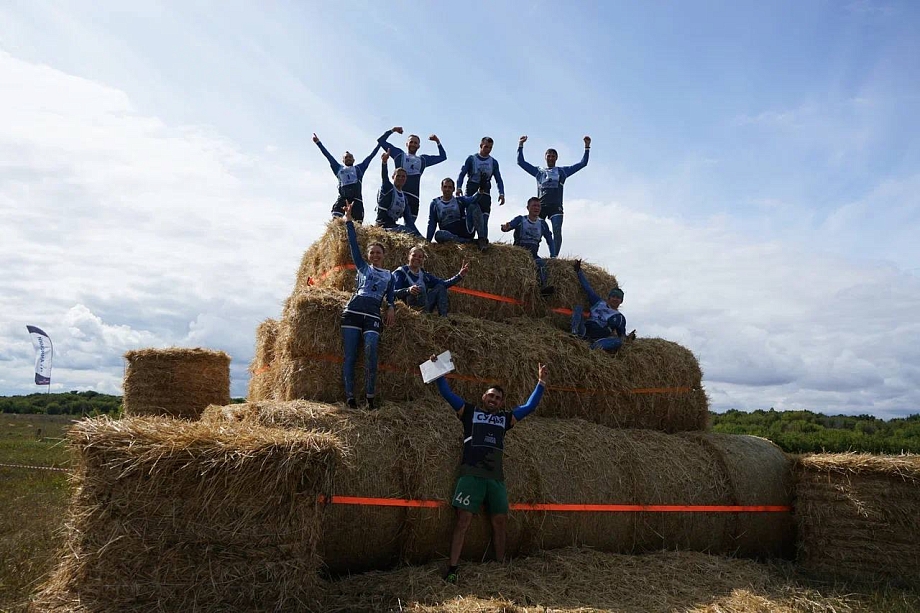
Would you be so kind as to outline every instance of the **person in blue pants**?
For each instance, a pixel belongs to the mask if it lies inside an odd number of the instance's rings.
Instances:
[[[561,253],[562,239],[563,209],[563,187],[568,177],[585,167],[588,163],[591,141],[589,136],[584,137],[585,150],[581,161],[574,165],[560,167],[556,166],[558,155],[557,151],[552,148],[548,149],[545,154],[546,166],[538,168],[525,161],[523,154],[523,147],[528,138],[526,135],[520,137],[517,155],[517,164],[536,179],[538,187],[538,196],[541,201],[541,219],[548,219],[551,225],[557,254]]]
[[[353,261],[357,269],[356,290],[345,306],[342,314],[341,325],[344,349],[343,375],[347,406],[357,408],[354,390],[355,369],[359,345],[364,341],[366,397],[368,409],[375,409],[375,388],[377,368],[377,351],[381,328],[381,303],[385,298],[388,306],[384,322],[389,327],[395,323],[395,296],[393,276],[389,270],[381,267],[385,253],[385,247],[379,243],[369,244],[367,251],[367,262],[362,256],[351,213],[353,204],[347,203],[344,212],[347,237]]]
[[[420,204],[420,180],[426,168],[442,162],[447,159],[446,153],[437,135],[431,134],[427,139],[436,143],[438,148],[438,155],[417,155],[420,144],[420,137],[414,134],[410,134],[407,139],[405,152],[401,149],[390,144],[387,139],[395,132],[403,135],[403,128],[398,126],[385,132],[377,141],[381,148],[385,151],[389,151],[396,167],[406,170],[407,178],[404,188],[413,217],[418,219]]]
[[[410,307],[419,307],[430,313],[437,309],[440,316],[446,316],[449,310],[448,289],[461,282],[468,272],[470,266],[465,262],[457,274],[446,280],[440,278],[426,271],[423,267],[427,256],[422,246],[414,246],[409,251],[408,264],[400,267],[393,271],[395,295],[397,299],[405,301]]]
[[[539,197],[531,197],[527,204],[528,215],[516,217],[501,226],[502,232],[514,231],[513,244],[528,250],[531,254],[536,266],[541,289],[541,295],[546,296],[554,294],[554,286],[547,286],[547,276],[546,265],[543,259],[539,257],[538,252],[541,240],[545,240],[549,248],[551,258],[555,258],[557,254],[555,248],[552,235],[545,220],[540,218],[541,205]]]
[[[364,211],[362,185],[363,177],[371,161],[381,147],[376,146],[369,156],[359,164],[355,165],[355,158],[350,152],[346,151],[342,159],[344,165],[338,162],[323,145],[317,135],[313,133],[312,139],[329,162],[330,166],[338,181],[338,196],[332,207],[332,215],[336,218],[344,217],[344,208],[347,201],[351,201],[353,205],[353,219],[360,223],[364,221]]]
[[[450,178],[444,178],[441,183],[442,196],[431,201],[429,208],[429,214],[426,238],[429,243],[435,240],[439,243],[455,242],[460,243],[469,243],[473,241],[476,231],[482,236],[485,220],[479,201],[482,191],[472,196],[454,196],[454,181]]]
[[[415,225],[415,219],[408,205],[408,200],[403,189],[407,176],[406,171],[400,167],[394,170],[392,184],[388,176],[388,161],[390,157],[389,152],[385,152],[381,155],[382,165],[382,184],[377,197],[377,211],[376,224],[386,230],[404,233],[422,237]],[[405,219],[403,226],[397,223],[401,218]]]
[[[478,233],[478,244],[480,249],[485,250],[488,245],[488,221],[491,211],[491,180],[494,175],[499,192],[498,202],[500,206],[505,203],[504,186],[498,163],[490,154],[495,141],[490,137],[486,136],[481,139],[479,153],[468,156],[462,167],[456,183],[458,196],[462,195],[463,179],[467,177],[466,190],[466,196],[472,196],[478,192],[482,193],[479,202],[483,214],[484,222]]]
[[[496,559],[503,562],[505,553],[507,515],[509,507],[502,465],[505,435],[514,425],[534,411],[540,402],[546,386],[547,366],[538,364],[538,383],[526,403],[510,411],[502,411],[505,399],[503,389],[498,385],[488,388],[482,397],[480,407],[469,403],[454,393],[443,376],[437,379],[438,390],[462,422],[464,430],[463,452],[459,474],[451,504],[456,510],[456,521],[451,542],[449,566],[443,579],[453,584],[458,581],[458,565],[466,533],[474,516],[483,504],[490,517],[493,532],[492,537]],[[431,361],[437,361],[437,356],[431,356]]]
[[[576,260],[573,267],[584,290],[590,302],[589,317],[585,322],[582,304],[574,305],[571,323],[571,333],[590,342],[592,349],[600,349],[610,352],[615,352],[622,346],[625,340],[632,340],[636,338],[635,330],[626,336],[626,317],[618,310],[623,301],[625,294],[620,288],[616,287],[610,290],[606,299],[602,298],[594,291],[581,268],[581,260]]]

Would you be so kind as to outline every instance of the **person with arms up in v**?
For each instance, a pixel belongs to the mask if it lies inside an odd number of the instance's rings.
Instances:
[[[553,239],[546,221],[540,218],[541,205],[539,197],[531,197],[527,204],[528,216],[519,215],[501,226],[502,232],[514,231],[513,245],[527,249],[531,254],[535,263],[542,296],[547,296],[554,293],[554,286],[547,286],[547,274],[546,265],[543,259],[539,257],[538,252],[541,240],[545,239],[549,249],[551,258],[555,258],[557,254],[555,250]]]
[[[589,136],[584,137],[585,150],[581,161],[571,166],[556,167],[558,152],[552,148],[546,150],[545,155],[546,166],[538,168],[530,164],[524,159],[523,150],[524,143],[529,139],[526,135],[520,137],[517,155],[517,164],[536,179],[538,187],[538,196],[541,202],[541,219],[548,220],[551,225],[556,254],[561,253],[562,239],[563,209],[563,187],[567,178],[585,167],[588,163],[591,141]]]
[[[371,161],[379,149],[379,145],[374,148],[370,155],[359,164],[355,165],[355,158],[350,152],[346,151],[342,158],[343,164],[339,163],[322,144],[318,136],[314,132],[312,139],[329,162],[330,166],[338,181],[338,196],[332,207],[332,215],[336,218],[344,217],[344,208],[347,201],[351,201],[353,205],[352,217],[356,221],[362,224],[364,217],[364,211],[362,185],[363,177]]]
[[[490,517],[493,532],[492,537],[496,559],[503,562],[505,554],[508,496],[504,481],[503,462],[504,439],[508,430],[535,410],[542,398],[546,385],[547,365],[538,364],[538,383],[526,403],[510,411],[504,411],[504,390],[498,385],[489,387],[482,396],[480,407],[467,402],[452,391],[444,375],[437,379],[438,390],[454,411],[463,424],[463,451],[459,475],[451,505],[456,508],[456,521],[451,542],[449,566],[444,577],[450,583],[457,583],[459,560],[466,534],[473,517],[483,504]],[[437,361],[437,356],[431,356],[431,361]]]
[[[490,137],[486,136],[481,139],[479,153],[468,156],[463,165],[457,180],[457,196],[462,195],[463,178],[467,177],[466,190],[466,196],[472,196],[478,192],[482,192],[479,201],[483,216],[482,226],[477,229],[479,248],[483,250],[488,246],[488,221],[491,211],[491,180],[494,175],[499,191],[498,201],[500,206],[505,203],[504,186],[498,163],[490,154],[495,141]]]
[[[406,171],[400,167],[394,170],[392,184],[388,176],[388,161],[390,157],[389,152],[385,152],[381,155],[382,165],[382,184],[377,197],[377,211],[376,224],[386,230],[404,233],[422,237],[415,225],[415,219],[408,205],[408,200],[403,189],[407,176]],[[403,226],[397,223],[401,218],[405,219]]]
[[[357,269],[356,290],[345,306],[342,314],[341,327],[344,349],[343,377],[347,404],[350,408],[357,408],[354,392],[354,383],[358,349],[363,338],[365,359],[366,402],[369,409],[375,409],[375,388],[377,368],[377,351],[381,329],[381,303],[385,299],[388,305],[385,322],[388,327],[395,323],[395,297],[393,277],[390,271],[381,267],[386,250],[381,243],[371,243],[367,249],[367,262],[362,256],[351,213],[354,204],[348,202],[345,207],[344,214],[347,237],[353,261]]]
[[[404,169],[407,174],[407,179],[403,190],[407,196],[410,209],[414,218],[418,218],[420,206],[420,180],[426,168],[442,162],[447,159],[446,153],[437,135],[431,134],[427,139],[436,143],[438,148],[438,155],[417,155],[420,144],[420,137],[411,133],[407,139],[405,152],[401,149],[390,144],[387,139],[394,133],[403,134],[403,128],[398,126],[384,133],[377,141],[382,149],[389,152],[396,167]]]

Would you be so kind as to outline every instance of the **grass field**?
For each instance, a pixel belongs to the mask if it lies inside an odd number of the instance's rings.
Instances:
[[[66,472],[0,467],[0,611],[24,610],[28,597],[52,569],[66,513],[69,486]],[[824,612],[860,611],[886,613],[914,613],[920,610],[920,593],[895,589],[864,590],[851,586],[828,586],[807,581],[795,575],[793,565],[727,561],[723,558],[711,558],[719,574],[737,574],[738,595],[712,594],[712,600],[695,601],[692,610],[741,613]],[[399,594],[406,611],[469,611],[457,603],[475,601],[482,611],[547,611],[543,607],[521,606],[521,600],[507,597],[519,584],[517,575],[502,589],[502,567],[472,565],[466,570],[471,593],[458,597],[464,586],[446,589],[439,577],[439,564],[401,569],[390,573],[371,573],[328,584],[328,609],[346,610],[360,602],[369,611],[377,608],[388,594]],[[67,467],[70,461],[69,452],[61,440],[72,419],[67,416],[23,415],[0,414],[0,464],[52,467]],[[604,562],[616,576],[629,570],[630,580],[644,585],[650,602],[664,603],[666,590],[699,588],[692,577],[665,577],[654,565],[655,556],[612,556]],[[553,611],[581,610],[642,610],[626,599],[615,601],[611,609],[585,608],[593,585],[570,596],[555,595],[551,605]],[[506,596],[489,597],[473,590],[474,577],[483,576]],[[690,600],[676,600],[660,610],[688,611]],[[524,559],[517,567],[522,573],[532,566],[542,572],[539,559]],[[581,561],[565,562],[565,554],[561,554],[563,563],[574,567]],[[405,596],[417,596],[415,603],[406,603]],[[341,608],[343,599],[353,604]],[[579,580],[573,576],[573,589]]]

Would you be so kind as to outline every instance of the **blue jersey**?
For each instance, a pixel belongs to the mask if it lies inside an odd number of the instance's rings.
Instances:
[[[611,307],[594,291],[583,272],[579,269],[577,276],[591,303],[589,310],[590,316],[586,323],[586,328],[596,327],[593,333],[589,331],[589,336],[595,338],[599,337],[599,330],[603,329],[609,332],[606,336],[612,333],[619,337],[626,336],[626,317],[616,309]]]
[[[401,218],[405,217],[406,221],[415,221],[409,208],[405,192],[395,188],[388,176],[387,164],[383,162],[382,167],[382,184],[377,196],[377,213],[376,224],[382,227],[394,227]]]
[[[504,195],[504,186],[497,160],[489,156],[484,158],[477,154],[468,156],[457,179],[457,187],[462,186],[464,177],[467,177],[466,190],[466,196],[472,196],[481,189],[486,193],[490,193],[492,176],[495,178],[500,195]]]
[[[395,295],[397,299],[406,300],[410,297],[409,291],[412,286],[419,286],[422,291],[422,295],[440,283],[448,289],[461,281],[462,277],[458,274],[446,280],[440,278],[422,269],[417,275],[411,271],[408,265],[404,265],[393,271]]]
[[[378,139],[379,146],[385,151],[389,151],[396,168],[403,168],[408,175],[403,190],[409,197],[409,203],[412,208],[417,211],[419,198],[421,177],[427,167],[443,162],[447,159],[446,153],[442,145],[437,143],[439,155],[416,155],[405,152],[401,149],[390,144],[387,139],[393,132],[389,130]]]
[[[395,301],[394,284],[392,274],[388,270],[375,267],[365,261],[361,253],[353,222],[346,222],[346,230],[353,261],[357,269],[356,290],[352,297],[345,306],[344,312],[359,313],[379,318],[381,303],[385,297],[389,306],[393,306]]]
[[[531,221],[528,216],[517,216],[509,222],[509,226],[514,232],[514,239],[513,244],[528,249],[536,258],[539,247],[540,241],[545,239],[549,248],[551,257],[556,257],[555,246],[551,232],[545,220],[539,219]]]
[[[429,218],[426,239],[431,242],[438,227],[459,236],[465,236],[470,235],[466,220],[466,207],[477,200],[478,195],[470,196],[451,197],[446,203],[441,197],[436,198],[431,201],[429,209]]]
[[[372,151],[370,155],[359,164],[346,166],[338,162],[328,151],[321,142],[316,142],[317,146],[327,159],[333,172],[336,176],[338,183],[338,197],[333,207],[334,210],[344,210],[345,202],[350,201],[363,204],[362,183],[363,177],[372,159],[379,149],[379,145]]]
[[[562,208],[563,200],[563,186],[567,178],[587,165],[590,150],[586,147],[582,160],[575,165],[564,167],[536,167],[525,161],[523,154],[523,147],[518,148],[517,164],[537,180],[538,196],[541,202],[542,208],[551,211]]]

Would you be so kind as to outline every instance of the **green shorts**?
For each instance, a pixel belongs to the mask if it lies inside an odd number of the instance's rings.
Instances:
[[[486,511],[491,515],[507,514],[509,509],[506,486],[504,482],[493,479],[489,479],[468,475],[459,476],[456,486],[452,506],[476,514],[484,502]]]

